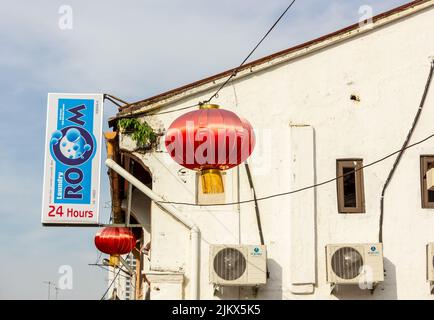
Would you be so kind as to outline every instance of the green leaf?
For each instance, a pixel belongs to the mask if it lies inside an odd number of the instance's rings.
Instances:
[[[157,135],[150,125],[146,122],[141,123],[138,119],[134,118],[123,118],[118,120],[118,127],[123,131],[131,131],[132,133],[131,137],[139,146],[143,147],[149,145],[154,145],[157,139]]]

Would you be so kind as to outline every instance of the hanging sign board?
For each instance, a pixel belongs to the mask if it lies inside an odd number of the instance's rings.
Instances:
[[[48,93],[46,133],[42,215],[42,225],[98,225],[100,184],[101,145],[102,137],[103,103],[103,94],[64,94]]]

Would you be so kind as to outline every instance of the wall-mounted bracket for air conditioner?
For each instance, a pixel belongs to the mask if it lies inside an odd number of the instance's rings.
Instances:
[[[335,291],[336,288],[337,290],[337,284],[333,283],[330,283],[329,294],[332,295]]]
[[[259,285],[255,285],[257,286],[254,286],[252,290],[253,292],[253,297],[256,298],[257,298],[259,290]]]
[[[337,290],[338,292],[338,284],[334,283],[330,283],[330,287],[329,292],[330,295],[334,294]],[[364,289],[359,287],[361,291],[362,290],[369,290],[371,294],[374,294],[374,292],[377,287],[378,283],[377,284],[376,282],[371,284],[371,288],[368,288]],[[349,284],[343,284],[346,285],[351,285]]]
[[[378,282],[360,282],[359,284],[359,288],[362,290],[369,290],[371,294],[373,294],[378,285]]]
[[[223,287],[217,284],[214,284],[213,287],[213,295],[216,296],[220,294],[223,294]]]
[[[371,290],[370,288],[370,293],[373,294],[374,294],[374,292],[377,287],[378,283],[373,283],[372,286]]]

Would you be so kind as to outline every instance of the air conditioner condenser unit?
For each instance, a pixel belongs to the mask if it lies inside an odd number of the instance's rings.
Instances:
[[[427,262],[426,266],[428,267],[426,269],[427,273],[427,280],[429,281],[430,285],[430,293],[434,295],[434,243],[428,243],[426,247],[426,252]]]
[[[427,280],[431,282],[434,282],[434,243],[431,243],[427,244]]]
[[[267,255],[265,246],[261,245],[210,245],[210,282],[217,285],[228,286],[254,286],[264,284],[266,283],[266,274],[267,270],[266,263]]]
[[[380,282],[384,281],[383,251],[381,243],[371,243],[367,244],[332,244],[326,246],[327,268],[327,281],[333,285],[348,284],[358,284],[363,289],[371,288]]]

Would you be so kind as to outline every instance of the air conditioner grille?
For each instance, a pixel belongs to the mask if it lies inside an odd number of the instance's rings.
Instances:
[[[245,273],[247,263],[245,258],[242,252],[234,248],[224,248],[218,252],[215,256],[214,261],[214,269],[217,275],[221,278],[225,280],[230,281],[235,280],[241,277]]]
[[[353,248],[349,247],[343,247],[338,250],[334,252],[331,260],[331,264],[333,272],[339,277],[347,280],[356,278],[360,274],[363,263],[364,265],[363,258],[359,252]]]

